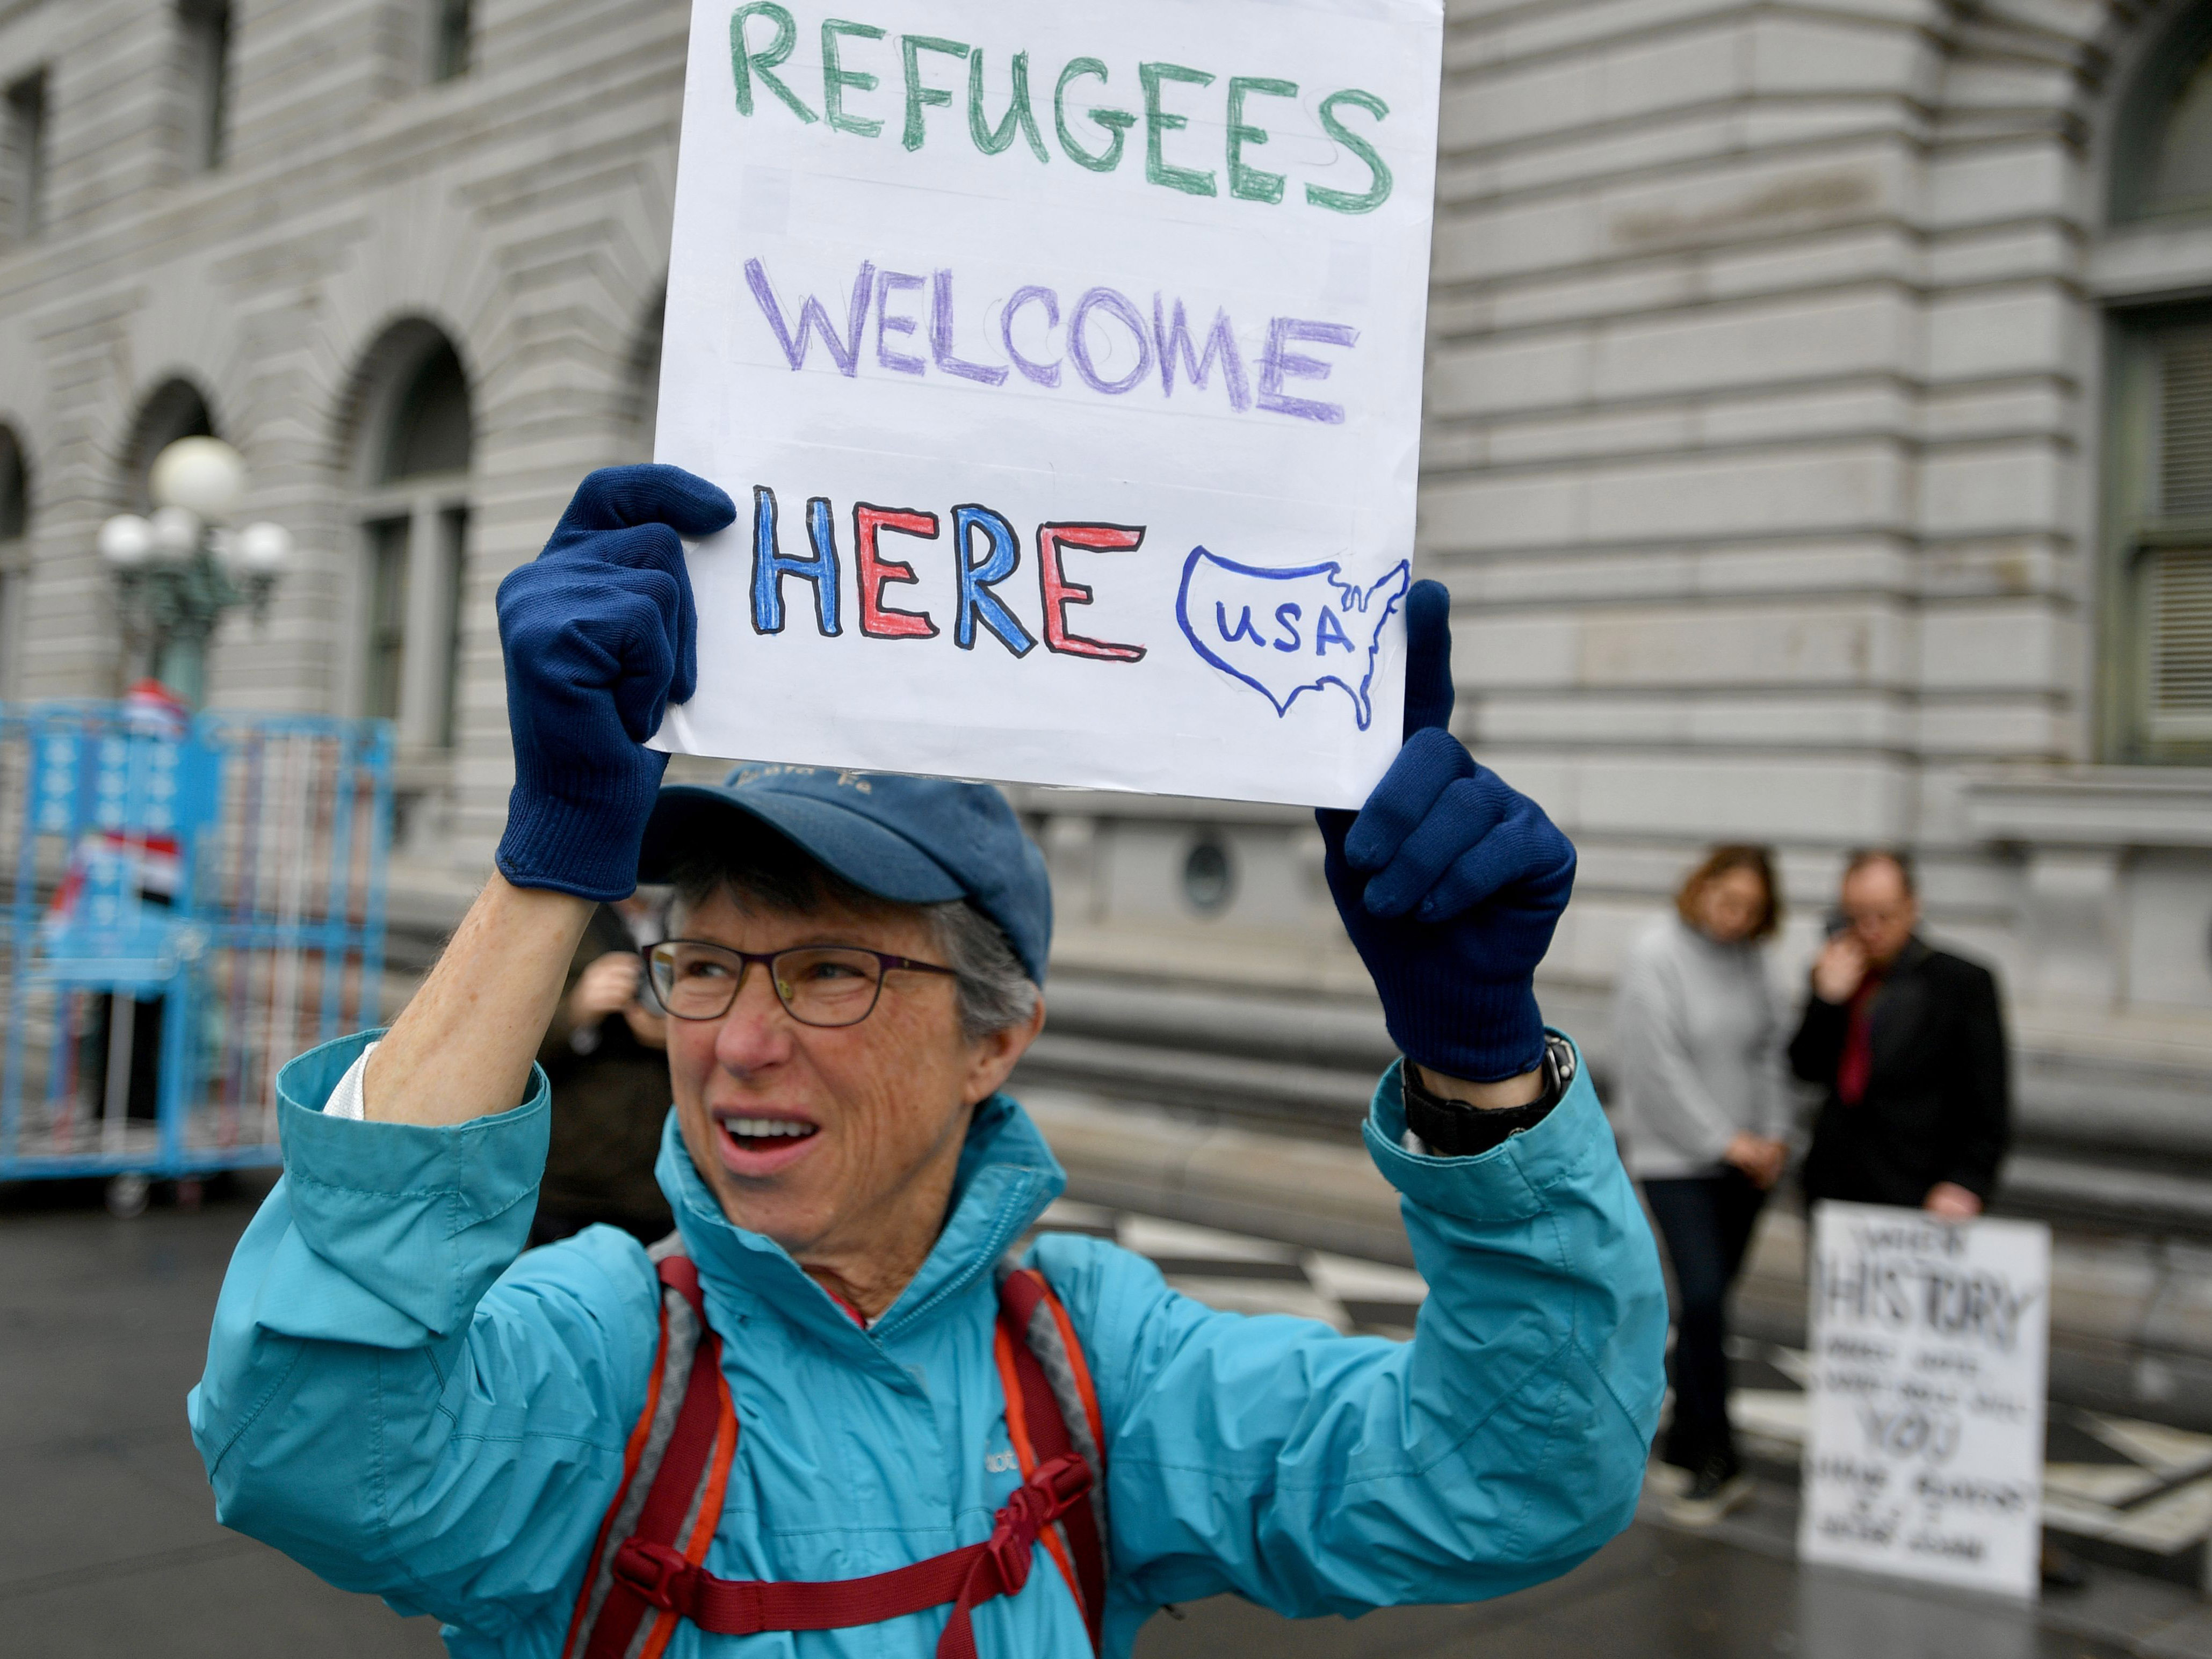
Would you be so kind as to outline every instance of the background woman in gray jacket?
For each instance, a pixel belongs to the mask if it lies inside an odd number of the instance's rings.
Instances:
[[[1688,1487],[1668,1502],[1669,1515],[1684,1524],[1710,1524],[1748,1498],[1751,1488],[1738,1461],[1728,1414],[1725,1298],[1742,1262],[1759,1211],[1785,1160],[1793,1108],[1783,1053],[1791,1024],[1767,972],[1762,945],[1778,928],[1781,908],[1769,852],[1756,846],[1717,847],[1687,878],[1677,896],[1677,912],[1636,940],[1618,981],[1615,1024],[1617,1121],[1629,1170],[1641,1182],[1673,1263],[1677,1293],[1674,1412],[1663,1456],[1690,1474]]]

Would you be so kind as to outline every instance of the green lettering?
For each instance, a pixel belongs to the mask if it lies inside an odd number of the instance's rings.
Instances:
[[[1048,153],[1042,139],[1032,109],[1029,85],[1029,58],[1026,52],[1014,54],[1011,66],[1012,88],[1007,112],[994,131],[986,120],[983,98],[984,53],[979,48],[969,58],[969,125],[971,136],[979,150],[985,155],[997,155],[1010,148],[1018,129],[1041,163],[1048,163]]]
[[[886,33],[882,27],[830,18],[822,24],[821,39],[823,70],[823,114],[832,130],[872,138],[880,134],[884,123],[878,118],[848,115],[844,110],[843,97],[847,87],[860,92],[873,92],[880,82],[873,73],[847,70],[842,67],[838,39],[841,35],[878,41]]]
[[[1164,160],[1162,143],[1164,134],[1188,127],[1188,117],[1164,112],[1160,100],[1163,82],[1174,81],[1201,87],[1211,84],[1216,76],[1209,73],[1166,63],[1146,63],[1139,67],[1145,96],[1147,137],[1147,181],[1194,196],[1217,195],[1214,173],[1171,166]]]
[[[1335,116],[1336,106],[1346,102],[1364,109],[1380,122],[1390,113],[1383,100],[1362,90],[1348,89],[1330,94],[1319,106],[1318,118],[1328,135],[1358,156],[1370,169],[1373,181],[1366,192],[1353,194],[1310,184],[1305,186],[1305,196],[1310,204],[1344,214],[1364,214],[1380,206],[1389,198],[1394,185],[1392,172],[1370,141],[1347,130]]]
[[[736,9],[730,22],[731,55],[737,108],[741,116],[751,117],[754,106],[752,80],[756,76],[807,125],[819,118],[772,71],[789,58],[796,42],[796,27],[790,10],[769,0],[750,0]],[[776,28],[774,40],[765,52],[753,52],[746,45],[744,30],[749,19],[757,15],[769,18]]]
[[[1244,122],[1244,100],[1249,94],[1287,99],[1297,96],[1297,83],[1279,79],[1232,77],[1229,83],[1227,118],[1227,161],[1231,196],[1238,199],[1273,204],[1282,201],[1285,182],[1284,175],[1250,167],[1243,160],[1243,147],[1268,143],[1267,131]]]
[[[919,54],[925,50],[964,58],[971,50],[967,46],[939,38],[902,35],[901,40],[906,90],[906,118],[902,143],[910,151],[921,149],[926,138],[924,112],[926,106],[949,105],[953,100],[951,90],[924,87],[920,79]]]
[[[1097,173],[1114,172],[1122,155],[1127,133],[1137,118],[1128,112],[1094,107],[1088,112],[1091,119],[1111,133],[1111,142],[1104,151],[1094,154],[1079,145],[1070,131],[1066,113],[1066,94],[1072,81],[1085,76],[1096,76],[1103,85],[1109,80],[1105,64],[1096,58],[1080,58],[1071,61],[1063,70],[1057,82],[1054,103],[1056,130],[1063,151],[1077,164]]]

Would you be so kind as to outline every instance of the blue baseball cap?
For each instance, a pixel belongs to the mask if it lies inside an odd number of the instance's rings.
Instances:
[[[895,902],[926,904],[966,899],[1000,926],[1032,980],[1043,983],[1051,935],[1051,892],[1044,858],[1000,791],[988,785],[828,768],[750,763],[734,768],[720,786],[674,785],[660,789],[645,834],[638,875],[641,883],[665,882],[683,860],[726,831],[729,813],[741,813],[778,832],[826,868],[862,890]]]

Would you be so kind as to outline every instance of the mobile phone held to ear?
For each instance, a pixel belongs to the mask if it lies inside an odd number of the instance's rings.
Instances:
[[[1838,909],[1831,909],[1825,916],[1823,924],[1826,937],[1831,940],[1850,931],[1851,925],[1850,920]]]

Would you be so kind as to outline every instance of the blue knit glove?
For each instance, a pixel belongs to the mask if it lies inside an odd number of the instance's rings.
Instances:
[[[1449,667],[1449,594],[1442,584],[1424,580],[1408,593],[1405,744],[1361,811],[1319,811],[1328,881],[1346,927],[1377,988],[1393,1040],[1410,1060],[1453,1079],[1497,1082],[1539,1069],[1545,1038],[1532,981],[1572,890],[1575,848],[1534,802],[1476,763],[1447,728],[1455,697]]]
[[[510,573],[497,594],[516,777],[496,864],[510,883],[611,902],[635,891],[641,839],[668,757],[641,746],[658,728],[668,704],[689,700],[696,681],[696,613],[681,537],[699,538],[724,529],[735,520],[735,506],[720,488],[673,466],[641,465],[595,471],[584,480],[539,558]]]

